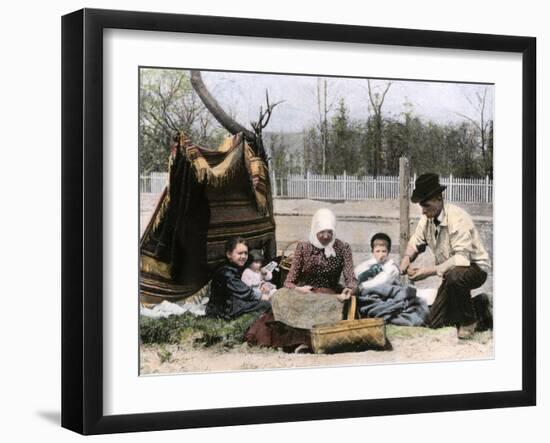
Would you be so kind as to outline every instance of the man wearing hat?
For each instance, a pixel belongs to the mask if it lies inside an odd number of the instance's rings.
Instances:
[[[490,264],[489,256],[482,243],[478,232],[470,215],[462,209],[452,204],[444,202],[442,193],[447,187],[440,185],[438,174],[426,173],[417,178],[411,199],[412,203],[419,203],[422,208],[422,215],[414,233],[410,239],[400,265],[401,274],[407,273],[411,280],[416,281],[435,275],[442,277],[442,281],[431,309],[427,324],[433,328],[455,325],[458,330],[458,337],[462,339],[470,338],[478,326],[479,316],[476,312],[470,291],[481,286],[485,282]],[[419,254],[423,252],[428,245],[435,255],[435,266],[421,267],[414,268],[411,264]],[[485,295],[481,304],[488,303]]]

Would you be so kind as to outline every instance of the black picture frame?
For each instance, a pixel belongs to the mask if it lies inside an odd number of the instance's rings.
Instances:
[[[368,27],[330,24],[291,22],[237,18],[83,9],[62,17],[62,426],[83,434],[96,434],[343,418],[536,405],[536,100],[536,38],[527,37]],[[216,409],[106,416],[103,412],[103,344],[102,329],[103,301],[102,297],[103,273],[103,165],[103,31],[110,28],[120,29],[327,41],[517,53],[522,54],[522,219],[523,223],[522,304],[522,388],[516,391],[494,392],[300,404],[286,404]]]

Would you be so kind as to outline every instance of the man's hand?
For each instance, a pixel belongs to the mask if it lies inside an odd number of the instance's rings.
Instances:
[[[406,273],[412,262],[414,262],[416,258],[418,255],[418,251],[413,246],[409,245],[408,244],[401,261],[400,266],[400,271],[402,275]]]
[[[405,255],[401,261],[400,268],[400,272],[402,275],[406,273],[409,267],[411,262],[410,260],[410,256],[406,255]]]
[[[436,275],[436,268],[434,267],[411,268],[410,268],[407,270],[407,274],[409,278],[413,281],[419,281],[427,278],[431,276]]]

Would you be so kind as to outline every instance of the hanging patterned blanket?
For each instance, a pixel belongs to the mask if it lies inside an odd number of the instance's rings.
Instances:
[[[165,300],[177,301],[195,294],[207,284],[214,269],[225,261],[224,245],[227,239],[233,236],[242,236],[248,240],[251,248],[263,250],[266,258],[274,257],[276,252],[275,231],[269,175],[265,163],[245,141],[241,134],[226,138],[219,148],[215,150],[197,146],[183,135],[177,137],[172,147],[169,165],[169,183],[163,193],[145,230],[140,243],[140,293],[142,302],[155,303]]]

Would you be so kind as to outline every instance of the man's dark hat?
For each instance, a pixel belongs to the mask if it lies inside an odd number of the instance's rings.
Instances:
[[[432,173],[421,174],[416,180],[415,183],[415,188],[411,197],[411,201],[414,203],[419,203],[424,201],[440,193],[447,188],[439,183],[439,175]]]
[[[262,261],[263,263],[264,257],[263,252],[262,250],[254,249],[249,252],[249,260],[250,262],[257,261]]]

